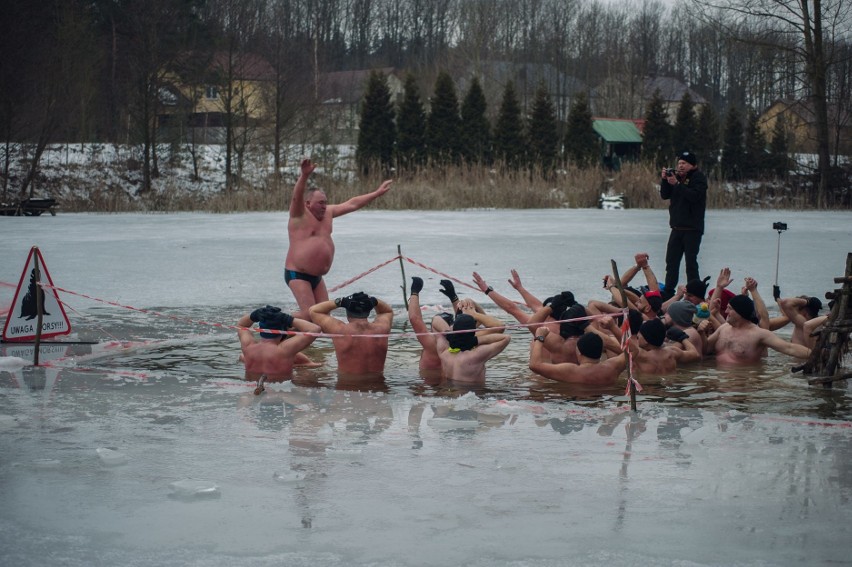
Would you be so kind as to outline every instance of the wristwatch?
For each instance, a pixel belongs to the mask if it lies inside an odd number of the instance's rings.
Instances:
[[[544,341],[545,343],[545,338],[546,337],[537,335],[536,337],[535,335],[535,340],[543,343]]]

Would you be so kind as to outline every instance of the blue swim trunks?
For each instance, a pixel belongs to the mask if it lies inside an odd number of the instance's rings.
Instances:
[[[285,283],[289,284],[290,280],[303,280],[309,282],[313,290],[316,288],[322,280],[322,276],[316,276],[296,271],[295,270],[285,269]]]

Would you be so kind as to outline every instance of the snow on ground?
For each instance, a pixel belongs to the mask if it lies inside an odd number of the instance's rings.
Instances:
[[[143,179],[141,147],[115,144],[75,144],[53,144],[45,150],[40,162],[33,195],[38,198],[52,198],[62,201],[86,201],[102,203],[117,200],[134,201],[139,197]],[[160,174],[152,179],[153,194],[194,195],[208,197],[221,192],[225,186],[225,150],[223,145],[195,145],[196,160],[192,158],[193,148],[186,146],[176,149],[168,145],[158,145],[158,167]],[[321,163],[334,163],[333,169],[317,171],[336,176],[347,176],[349,172],[347,165],[354,154],[353,146],[314,147],[302,145],[287,148],[281,173],[294,181],[297,176],[302,156],[312,156]],[[244,182],[251,187],[264,187],[274,171],[274,164],[270,152],[256,153],[245,155],[242,169]],[[28,147],[19,145],[12,150],[7,193],[2,194],[6,201],[21,185],[32,157]],[[235,172],[239,166],[238,155],[232,157],[232,167]],[[198,180],[194,174],[194,160],[197,164]],[[0,163],[5,157],[0,149]]]

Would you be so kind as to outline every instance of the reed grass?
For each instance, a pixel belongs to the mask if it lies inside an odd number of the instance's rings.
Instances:
[[[464,165],[426,168],[394,174],[394,184],[386,195],[370,204],[370,208],[390,210],[445,210],[479,208],[593,208],[598,206],[600,196],[608,192],[623,195],[627,208],[665,208],[669,204],[659,197],[659,172],[643,164],[627,163],[618,171],[570,168],[556,171],[548,177],[528,171],[511,171],[499,166],[489,167]],[[188,192],[185,186],[161,178],[158,189],[134,196],[125,187],[102,184],[73,192],[64,190],[59,198],[60,210],[71,212],[159,212],[200,211],[220,213],[254,211],[279,211],[288,209],[295,179],[271,175],[254,183],[243,183],[229,190]],[[710,180],[707,203],[710,209],[754,208],[809,209],[811,201],[805,189],[770,181],[735,184]],[[311,178],[311,185],[323,188],[331,203],[340,203],[352,197],[374,190],[384,179],[378,175],[350,180],[316,174]]]

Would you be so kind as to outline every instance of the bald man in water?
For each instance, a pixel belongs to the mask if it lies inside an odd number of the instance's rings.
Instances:
[[[299,310],[294,316],[308,319],[310,307],[318,303],[328,300],[328,292],[323,277],[329,271],[332,264],[335,249],[332,237],[332,222],[334,218],[353,212],[365,206],[388,191],[392,180],[386,180],[375,191],[354,197],[341,204],[329,205],[325,192],[317,188],[306,189],[309,176],[317,167],[308,158],[300,162],[301,174],[295,185],[291,201],[288,227],[289,247],[285,262],[285,281],[290,288],[299,306]]]

